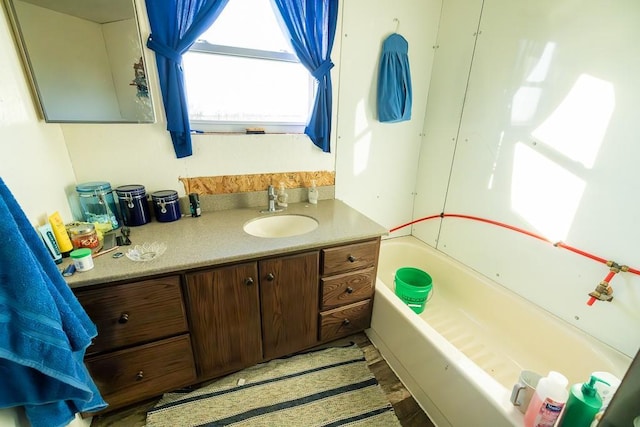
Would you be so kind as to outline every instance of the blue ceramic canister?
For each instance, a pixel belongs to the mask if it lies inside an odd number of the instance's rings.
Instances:
[[[144,185],[124,185],[116,188],[115,191],[119,200],[119,204],[123,219],[124,224],[128,226],[140,226],[150,222],[151,218],[148,202],[146,196],[146,191]]]
[[[152,203],[156,219],[160,222],[169,222],[178,220],[181,216],[181,212],[179,204],[179,200],[177,192],[172,190],[161,190],[151,194]]]
[[[90,182],[78,184],[76,190],[79,197],[80,204],[84,221],[91,223],[110,224],[112,229],[117,229],[120,225],[110,183],[109,182]]]

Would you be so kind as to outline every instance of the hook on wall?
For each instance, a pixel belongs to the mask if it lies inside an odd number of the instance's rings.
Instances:
[[[398,18],[393,18],[393,20],[396,24],[395,28],[395,32],[397,33],[399,29],[400,22]]]

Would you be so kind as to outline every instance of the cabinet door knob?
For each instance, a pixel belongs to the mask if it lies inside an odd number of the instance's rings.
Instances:
[[[266,278],[268,281],[272,281],[276,278],[275,277],[273,273],[268,273],[266,277]]]
[[[344,327],[345,326],[349,326],[350,324],[350,320],[348,319],[344,319],[342,323]]]
[[[118,321],[120,324],[124,324],[128,322],[129,318],[129,317],[128,313],[122,313]]]
[[[245,285],[249,286],[254,284],[254,279],[250,277],[245,279]]]
[[[348,261],[352,263],[356,261],[356,259],[353,255],[349,255],[347,259],[348,259]]]
[[[352,291],[354,291],[352,287],[347,287],[346,289],[346,293],[350,294],[354,292]]]
[[[141,370],[137,373],[136,377],[136,381],[137,379],[138,381],[143,379],[144,378],[144,374],[142,370]]]

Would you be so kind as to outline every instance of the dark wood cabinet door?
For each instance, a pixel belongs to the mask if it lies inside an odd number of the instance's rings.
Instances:
[[[312,346],[317,343],[319,289],[318,284],[319,262],[319,254],[318,251],[259,261],[261,306],[262,310],[263,346],[265,360],[289,354]]]
[[[251,262],[194,273],[186,274],[186,295],[193,347],[199,379],[204,380],[250,366],[262,360],[262,351],[258,274],[256,262]]]

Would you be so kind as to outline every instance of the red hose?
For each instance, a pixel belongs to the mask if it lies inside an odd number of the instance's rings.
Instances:
[[[460,214],[452,214],[440,213],[442,214],[424,217],[401,225],[390,229],[390,233],[403,228],[426,220],[438,218],[457,218],[468,219],[491,224],[527,235],[542,241],[553,244],[554,246],[563,248],[601,263],[607,265],[607,260],[576,248],[561,242],[557,242],[555,243],[542,236],[512,225],[488,219],[475,216]],[[627,271],[640,276],[640,270],[629,267]]]
[[[438,218],[442,216],[442,214],[440,215],[434,215],[426,217],[416,220],[403,224],[394,228],[390,229],[390,232],[393,232],[403,228],[414,224],[420,222],[431,219]]]
[[[564,248],[573,252],[594,260],[605,264],[608,262],[604,259],[583,251],[565,244],[561,242],[557,242],[556,246]]]

